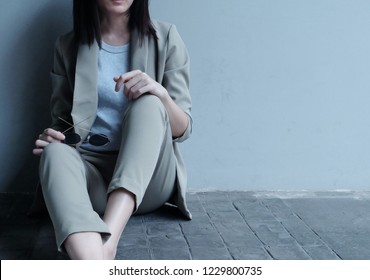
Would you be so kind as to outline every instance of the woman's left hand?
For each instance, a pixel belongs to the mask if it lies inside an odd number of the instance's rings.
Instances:
[[[168,96],[167,90],[160,84],[154,80],[145,73],[139,70],[133,70],[135,71],[128,72],[119,76],[114,77],[113,80],[116,82],[115,91],[118,92],[124,84],[124,92],[128,100],[133,100],[137,99],[144,94],[150,93],[156,96],[161,100]]]

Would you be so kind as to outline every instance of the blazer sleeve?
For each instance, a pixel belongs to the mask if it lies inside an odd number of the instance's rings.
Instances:
[[[63,131],[68,128],[68,124],[65,123],[58,118],[60,117],[69,122],[72,123],[72,119],[71,114],[73,99],[73,88],[68,78],[65,61],[66,58],[64,52],[66,51],[62,43],[61,36],[57,40],[55,45],[53,66],[50,74],[52,83],[52,94],[50,103],[51,111],[51,121],[52,119],[51,128],[59,131]]]
[[[162,85],[168,90],[169,94],[176,104],[188,115],[189,119],[188,126],[183,135],[173,140],[175,142],[181,142],[189,138],[192,131],[192,123],[191,108],[192,104],[189,89],[190,67],[189,55],[185,45],[175,26],[171,25],[168,33],[167,42],[167,54]]]

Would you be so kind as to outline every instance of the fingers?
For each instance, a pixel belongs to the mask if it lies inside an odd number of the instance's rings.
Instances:
[[[145,73],[139,70],[135,70],[113,78],[116,83],[115,91],[119,91],[124,83],[125,88],[124,92],[128,100],[134,100],[138,98],[142,95],[146,93],[150,93],[155,95],[161,98],[166,91],[162,86],[151,78]]]
[[[142,74],[143,72],[139,70],[135,70],[128,72],[119,76],[117,76],[113,78],[116,83],[115,90],[117,92],[119,91],[122,85],[136,76]]]
[[[33,154],[37,156],[40,156],[42,154],[43,150],[44,149],[36,148],[34,149],[33,150]]]
[[[153,82],[151,78],[146,74],[142,73],[137,75],[125,83],[125,93],[127,97],[129,100],[136,99],[142,95],[143,94],[148,92],[148,89],[151,90],[153,89]]]
[[[44,130],[44,131],[41,135],[40,139],[47,141],[51,143],[53,142],[60,141],[64,140],[65,138],[64,134],[60,132],[50,128],[48,128]]]
[[[120,91],[122,85],[124,84],[122,78],[121,80],[121,76],[116,76],[118,77],[114,77],[113,79],[116,83],[115,87],[115,91],[118,92]]]
[[[65,139],[65,137],[62,133],[50,128],[48,128],[44,130],[42,134],[40,134],[38,138],[35,142],[35,146],[36,146],[33,150],[33,154],[36,155],[41,155],[43,151],[44,148],[51,143],[55,142],[59,142]]]
[[[50,142],[47,142],[39,139],[37,140],[36,140],[35,144],[36,148],[33,149],[33,153],[34,155],[38,155],[38,156],[42,154],[43,150],[46,146],[50,144]]]

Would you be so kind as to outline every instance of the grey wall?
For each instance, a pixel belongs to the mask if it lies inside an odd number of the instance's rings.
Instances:
[[[0,109],[0,126],[1,130],[0,147],[1,160],[0,165],[0,191],[33,191],[36,185],[38,160],[32,154],[32,150],[36,137],[49,123],[49,109],[50,85],[49,70],[51,66],[54,42],[57,35],[70,29],[71,16],[70,18],[71,1],[60,1],[42,0],[34,1],[20,0],[10,1],[0,0],[0,92],[1,96]]]
[[[367,189],[370,185],[370,2],[365,0],[233,0],[229,1],[213,0],[153,0],[151,6],[155,17],[176,23],[190,51],[192,62],[192,94],[194,101],[194,135],[184,148],[189,171],[190,188],[194,190],[225,189],[310,189]]]
[[[370,184],[370,118],[369,114],[370,96],[370,1],[364,0],[185,0],[151,0],[152,17],[175,23],[188,47],[192,63],[191,89],[193,98],[194,135],[182,147],[189,173],[189,190],[328,190],[337,189],[366,190]],[[0,119],[2,129],[0,191],[25,191],[34,189],[37,163],[31,154],[34,139],[48,123],[48,101],[50,92],[49,71],[55,37],[70,28],[70,1],[0,1],[0,32],[2,40],[0,47],[1,98]]]

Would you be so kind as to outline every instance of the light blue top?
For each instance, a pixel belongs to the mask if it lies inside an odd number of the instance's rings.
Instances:
[[[121,46],[112,46],[102,42],[102,47],[99,52],[98,63],[98,107],[96,119],[91,129],[92,133],[104,134],[109,138],[110,142],[103,146],[95,146],[88,143],[83,143],[80,148],[93,151],[118,151],[120,146],[121,138],[121,127],[123,117],[123,113],[127,104],[127,99],[123,92],[123,85],[119,92],[115,92],[115,84],[113,77],[118,76],[127,72],[129,68],[129,44]]]

